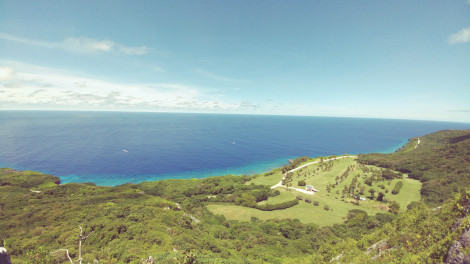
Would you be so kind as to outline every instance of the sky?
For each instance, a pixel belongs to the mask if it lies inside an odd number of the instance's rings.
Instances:
[[[327,116],[390,118],[470,122],[470,0],[405,0],[387,1],[369,0],[347,1],[281,1],[277,0],[231,1],[123,1],[117,0],[49,1],[0,0],[0,110],[53,110],[132,111]]]

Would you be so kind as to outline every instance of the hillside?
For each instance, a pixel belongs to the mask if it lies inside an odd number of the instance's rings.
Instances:
[[[340,223],[333,226],[319,227],[314,224],[306,224],[294,219],[277,219],[262,221],[254,216],[247,222],[228,220],[207,210],[206,206],[216,194],[221,203],[230,203],[242,205],[247,194],[263,199],[274,196],[270,187],[246,184],[253,177],[243,176],[232,176],[214,177],[198,180],[174,180],[144,183],[136,185],[128,184],[116,187],[102,187],[91,184],[72,184],[56,185],[50,183],[51,176],[38,173],[30,174],[6,169],[0,172],[0,179],[15,177],[19,184],[0,185],[0,220],[2,224],[0,239],[10,253],[14,263],[30,263],[34,258],[44,259],[44,263],[55,261],[66,263],[65,251],[56,251],[60,249],[68,249],[73,260],[78,257],[77,236],[82,226],[85,234],[92,232],[83,245],[83,260],[89,262],[97,260],[101,263],[139,263],[150,255],[159,263],[186,263],[187,255],[195,254],[201,263],[279,263],[289,259],[324,251],[348,237],[359,237],[392,220],[395,215],[388,213],[380,213],[369,217],[365,211],[357,210],[362,216],[361,222]],[[34,184],[22,185],[31,178]]]
[[[261,175],[245,176],[222,176],[196,180],[170,180],[106,187],[89,184],[60,184],[57,177],[35,172],[23,172],[0,168],[0,245],[7,249],[14,263],[70,263],[63,249],[67,249],[74,260],[78,258],[78,237],[81,226],[85,235],[89,235],[82,245],[83,263],[141,263],[150,256],[158,263],[328,263],[332,260],[338,263],[440,263],[447,259],[447,250],[454,244],[453,251],[461,259],[468,251],[462,233],[469,228],[470,192],[462,186],[468,179],[468,148],[470,130],[458,131],[442,131],[425,136],[411,140],[403,149],[393,154],[374,154],[360,155],[357,162],[354,158],[319,162],[292,172],[283,183],[293,188],[301,188],[304,184],[314,184],[318,191],[315,195],[303,194],[286,187],[271,188],[293,167],[280,168]],[[461,181],[457,188],[450,189],[453,183],[446,184],[444,203],[439,207],[428,207],[438,202],[429,192],[421,190],[425,203],[419,201],[419,182],[406,177],[408,172],[409,178],[420,179],[425,184],[436,184],[457,178]],[[367,186],[364,196],[372,196],[362,203],[350,197],[361,195],[361,186]],[[314,159],[300,159],[292,163],[297,167],[309,163]],[[395,203],[399,205],[400,210],[390,214],[387,205]],[[392,195],[398,182],[402,182],[400,191]],[[227,213],[218,214],[214,208],[225,208]],[[377,192],[384,192],[384,201],[378,199]],[[376,189],[375,194],[367,193],[367,189]],[[461,194],[454,198],[459,189]]]
[[[421,194],[425,202],[430,205],[436,206],[448,199],[451,199],[455,193],[461,191],[470,184],[470,130],[447,130],[433,133],[419,138],[420,143],[417,146],[418,138],[414,138],[402,149],[394,153],[388,154],[367,154],[359,156],[358,161],[363,164],[374,165],[399,171],[408,174],[410,178],[417,179],[423,183]]]
[[[213,202],[207,205],[208,209],[215,214],[222,214],[228,219],[247,221],[252,217],[256,217],[262,220],[292,218],[298,219],[303,223],[313,223],[319,226],[329,226],[343,223],[350,210],[362,210],[371,215],[379,213],[388,213],[394,201],[398,204],[397,210],[404,212],[411,202],[420,200],[420,191],[421,185],[419,181],[407,178],[403,174],[374,166],[358,164],[354,156],[349,157],[345,156],[338,157],[330,156],[323,161],[318,158],[316,162],[311,160],[298,163],[297,170],[287,173],[283,186],[277,185],[283,177],[282,171],[287,172],[287,169],[276,170],[265,174],[254,176],[246,184],[252,186],[268,186],[280,193],[275,196],[270,196],[266,200],[258,201],[257,205],[246,206],[234,204]],[[298,199],[298,203],[282,210],[258,210],[254,208],[266,205],[273,205],[289,202]],[[314,186],[317,192],[302,192],[308,184]],[[401,189],[394,192],[396,184],[401,184]]]

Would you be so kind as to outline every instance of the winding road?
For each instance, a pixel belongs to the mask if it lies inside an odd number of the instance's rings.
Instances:
[[[316,192],[306,191],[308,190],[292,187],[288,187],[284,185],[282,185],[282,182],[285,178],[287,174],[287,173],[295,171],[310,165],[322,162],[320,161],[315,161],[303,165],[286,172],[283,177],[279,183],[271,187],[271,189],[274,189],[278,187],[283,187],[291,189],[304,193],[311,195],[312,195]],[[357,158],[357,156],[353,156],[347,155],[345,156],[337,157],[329,159],[324,159],[323,162],[328,161],[345,158]]]

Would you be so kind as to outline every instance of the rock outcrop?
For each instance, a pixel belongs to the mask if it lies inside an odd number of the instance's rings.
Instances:
[[[446,255],[444,263],[449,264],[470,264],[470,253],[464,253],[469,251],[470,247],[470,228],[466,228],[459,237],[459,239],[453,242],[448,251]],[[466,206],[463,212],[463,215],[461,216],[453,227],[453,231],[460,227],[463,221],[470,213],[470,201]]]
[[[0,264],[12,264],[12,263],[6,249],[4,247],[0,247]]]
[[[154,264],[155,262],[154,258],[151,256],[148,257],[150,258],[143,260],[142,264]]]

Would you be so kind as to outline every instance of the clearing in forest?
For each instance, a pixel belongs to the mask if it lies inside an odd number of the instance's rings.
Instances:
[[[323,226],[343,222],[349,210],[356,209],[365,210],[370,216],[379,213],[387,213],[391,201],[397,202],[400,206],[400,212],[406,211],[407,205],[413,201],[419,201],[421,185],[419,181],[410,179],[404,174],[374,166],[359,164],[353,157],[316,163],[295,171],[288,174],[284,183],[292,187],[304,189],[306,185],[311,185],[318,190],[314,195],[309,195],[284,187],[278,187],[280,194],[260,203],[277,204],[298,198],[300,203],[290,208],[272,211],[266,211],[230,204],[212,204],[207,206],[214,214],[222,214],[228,219],[248,221],[254,216],[262,220],[289,218],[294,219],[296,218],[305,223],[313,223]],[[270,172],[260,175],[246,184],[252,184],[272,186],[280,182],[283,176],[281,169],[276,169]],[[312,163],[313,159],[303,163]],[[401,188],[395,186],[400,182]]]

